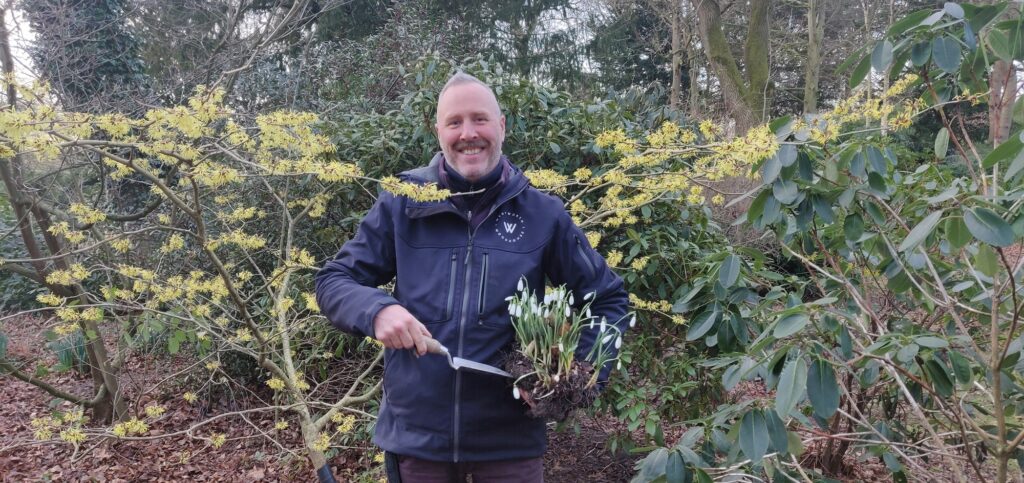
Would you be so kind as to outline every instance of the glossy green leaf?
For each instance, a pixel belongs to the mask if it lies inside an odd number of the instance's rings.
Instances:
[[[790,204],[797,200],[799,193],[799,189],[795,181],[782,179],[781,178],[776,180],[773,186],[773,195],[781,204]]]
[[[931,213],[917,224],[908,234],[906,238],[901,243],[897,249],[901,252],[905,252],[916,247],[924,241],[931,233],[940,221],[943,214],[942,209]]]
[[[930,359],[924,362],[923,368],[929,380],[932,384],[932,388],[940,395],[944,397],[950,397],[953,392],[953,384],[948,373],[940,363],[934,359]]]
[[[844,221],[844,234],[848,242],[855,242],[860,239],[864,231],[864,219],[857,213],[850,213]]]
[[[734,285],[738,278],[742,261],[739,256],[732,254],[726,257],[719,269],[719,282],[723,287],[728,288]]]
[[[718,319],[718,313],[714,310],[707,310],[693,320],[687,332],[687,341],[693,341],[699,339],[709,332],[714,326]]]
[[[798,153],[796,145],[792,144],[782,144],[779,148],[775,155],[779,160],[782,167],[790,167],[797,159]]]
[[[867,201],[864,205],[865,210],[874,222],[879,225],[884,225],[886,221],[886,218],[881,209],[875,202],[871,201]]]
[[[798,357],[788,361],[783,369],[776,389],[775,406],[776,412],[783,417],[787,417],[799,401],[803,399],[806,388],[807,376],[808,369],[806,363],[802,357]]]
[[[949,346],[948,341],[942,338],[934,336],[920,336],[913,339],[919,345],[924,347],[933,348],[944,348]]]
[[[1016,155],[1014,159],[1009,165],[1005,173],[1005,178],[1012,180],[1016,175],[1024,170],[1024,150]]]
[[[777,179],[782,167],[781,162],[776,154],[767,158],[761,168],[762,182],[766,185],[772,184]]]
[[[982,165],[985,169],[989,169],[999,163],[1004,163],[1017,157],[1024,149],[1024,143],[1021,142],[1021,136],[1022,132],[1018,132],[1013,134],[1004,142],[997,147],[982,160]]]
[[[994,276],[999,271],[999,264],[996,252],[990,245],[983,244],[978,246],[978,250],[973,259],[975,268],[984,274],[990,277]]]
[[[953,249],[960,249],[970,242],[973,238],[964,221],[963,217],[949,217],[944,224],[944,230],[946,239]]]
[[[919,25],[926,18],[933,13],[934,9],[922,9],[914,12],[897,21],[891,25],[887,31],[886,36],[893,37],[903,33]]]
[[[867,146],[865,149],[865,156],[873,170],[879,174],[883,174],[887,173],[888,169],[887,163],[881,151],[875,146]]]
[[[964,211],[964,221],[968,229],[973,236],[979,240],[997,247],[1005,247],[1013,244],[1015,235],[1011,226],[997,214],[993,211],[987,208],[981,207],[975,207]]]
[[[959,19],[963,19],[965,14],[964,9],[958,4],[954,2],[945,2],[943,9],[945,12],[954,18]]]
[[[773,409],[765,409],[763,412],[770,442],[769,448],[783,455],[788,453],[788,434],[785,424]]]
[[[970,384],[972,381],[972,372],[970,362],[967,358],[956,351],[950,351],[948,352],[955,377],[959,384],[964,385]]]
[[[912,343],[904,346],[897,352],[897,359],[902,362],[906,363],[912,361],[914,357],[919,353],[920,347],[916,344]]]
[[[871,55],[864,55],[860,62],[857,65],[852,72],[849,82],[849,87],[852,88],[857,87],[864,80],[871,68]]]
[[[670,451],[666,462],[665,471],[666,483],[689,483],[692,479],[692,475],[689,469],[686,465],[681,454],[677,451]]]
[[[755,409],[747,412],[741,419],[739,437],[739,445],[744,455],[756,464],[760,462],[768,448],[770,439],[767,429],[763,412],[759,409]]]
[[[871,66],[878,72],[882,72],[889,67],[893,59],[893,45],[887,38],[882,41],[877,43],[874,48],[871,55]]]
[[[912,47],[910,60],[916,68],[926,65],[931,56],[931,42],[926,41],[922,41],[917,43]]]
[[[934,152],[937,159],[945,159],[947,151],[948,151],[949,135],[947,128],[941,128],[936,136],[934,143]]]
[[[932,40],[932,57],[937,67],[948,73],[954,73],[958,70],[961,60],[961,48],[959,42],[952,38],[947,36],[940,36]]]
[[[887,191],[887,186],[885,180],[882,175],[876,172],[872,172],[868,174],[868,183],[871,188],[880,194],[885,194]]]
[[[808,374],[807,394],[816,415],[822,418],[828,419],[835,413],[839,406],[840,394],[834,371],[830,364],[826,360],[818,359],[811,363]]]
[[[1006,34],[1002,31],[997,29],[992,29],[987,37],[988,44],[993,53],[1001,60],[1007,62],[1011,61],[1013,57],[1013,53],[1010,46],[1010,42]]]
[[[781,339],[789,336],[801,330],[808,324],[810,320],[808,315],[804,313],[788,314],[781,318],[776,324],[773,332],[773,336],[778,339]]]

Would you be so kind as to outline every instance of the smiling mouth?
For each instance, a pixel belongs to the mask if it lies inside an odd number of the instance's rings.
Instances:
[[[462,150],[459,152],[464,155],[474,155],[479,153],[482,152],[482,148],[470,148]]]

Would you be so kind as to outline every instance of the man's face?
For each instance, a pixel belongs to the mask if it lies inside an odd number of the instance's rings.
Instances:
[[[469,181],[475,181],[488,173],[497,165],[501,155],[501,148],[505,132],[505,118],[501,115],[497,101],[489,89],[474,83],[465,83],[449,87],[438,101],[436,129],[441,149],[446,160],[453,169]]]

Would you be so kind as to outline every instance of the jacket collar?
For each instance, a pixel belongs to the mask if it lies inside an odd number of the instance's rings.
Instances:
[[[409,218],[420,218],[443,213],[454,213],[462,216],[450,199],[440,201],[424,202],[408,200],[405,210],[406,214]],[[440,183],[439,174],[444,153],[438,152],[433,157],[429,165],[399,173],[399,179],[420,184]],[[529,182],[520,169],[504,159],[509,164],[511,173],[506,181],[501,193],[492,206],[498,206],[513,198],[524,190]]]

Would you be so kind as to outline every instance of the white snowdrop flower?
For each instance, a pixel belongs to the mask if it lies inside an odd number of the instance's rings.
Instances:
[[[569,304],[572,305],[574,304],[574,297],[572,293],[570,291],[569,296]]]
[[[570,306],[566,305],[568,306],[565,306],[565,317],[569,318],[571,313],[570,310]]]
[[[564,352],[564,345],[562,341],[560,341],[558,345],[559,350],[560,352]]]
[[[635,327],[636,323],[636,315],[634,314],[631,318],[629,323],[629,327],[631,328]]]
[[[588,307],[586,310],[586,316],[587,318],[591,318],[592,316],[591,309]]]
[[[587,301],[593,298],[595,293],[596,292],[589,292],[591,293],[587,293],[584,297],[584,301]]]
[[[601,341],[601,343],[604,344],[608,343],[615,335],[613,334],[607,334]]]
[[[517,291],[523,291],[524,287],[523,280],[523,278],[520,278],[517,285]]]
[[[520,392],[518,387],[514,385],[512,393],[513,397],[513,398],[517,400],[520,399]]]
[[[622,368],[622,363],[620,359],[618,362],[617,360],[617,370],[621,370]]]
[[[620,349],[623,341],[621,336],[620,336],[616,338],[615,343],[615,347],[616,349]]]
[[[514,299],[514,296],[509,296],[504,299],[506,302],[510,302],[511,301]]]
[[[546,307],[545,306],[543,317],[545,318],[549,317],[550,313],[550,309]]]
[[[588,329],[593,329],[594,327],[595,322],[593,318],[591,318],[588,327]]]
[[[552,295],[550,294],[545,294],[544,301],[543,303],[545,304],[549,304],[552,300]]]
[[[604,333],[606,330],[607,326],[606,322],[607,318],[603,317],[602,318],[599,331],[600,333]]]

